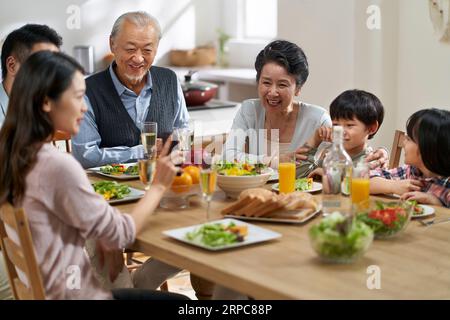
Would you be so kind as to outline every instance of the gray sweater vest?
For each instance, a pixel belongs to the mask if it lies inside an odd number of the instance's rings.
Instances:
[[[140,138],[140,131],[126,110],[116,90],[108,68],[86,79],[86,83],[87,87],[86,92],[93,109],[98,130],[102,140],[99,148],[122,146],[132,147],[141,143]],[[158,136],[162,137],[172,132],[176,114],[179,107],[177,101],[177,82],[175,73],[169,69],[153,66],[150,69],[152,81],[152,93],[148,112],[145,121],[158,122]]]

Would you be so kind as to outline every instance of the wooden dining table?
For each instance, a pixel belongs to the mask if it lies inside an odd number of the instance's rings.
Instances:
[[[450,223],[444,223],[426,227],[413,219],[402,234],[388,240],[375,240],[363,257],[351,264],[335,264],[323,262],[312,249],[308,236],[308,229],[320,220],[320,215],[305,224],[291,224],[252,222],[252,224],[280,233],[281,237],[274,240],[227,250],[211,251],[181,242],[164,235],[163,231],[190,226],[206,222],[206,205],[198,194],[189,198],[189,208],[177,210],[159,209],[148,217],[146,225],[138,235],[132,249],[142,252],[171,265],[187,270],[209,280],[257,299],[450,299]],[[217,189],[211,204],[211,216],[216,219],[221,219],[220,210],[234,201]],[[434,206],[436,219],[450,217],[450,209]],[[123,212],[129,212],[136,203],[131,202],[115,205]],[[134,188],[144,188],[138,180],[125,182]],[[91,175],[93,181],[101,179]],[[314,196],[320,198],[320,193]]]

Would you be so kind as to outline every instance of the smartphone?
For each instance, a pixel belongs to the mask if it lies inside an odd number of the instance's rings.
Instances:
[[[160,133],[160,138],[162,139],[163,143],[164,146],[167,140],[170,136],[173,133],[171,132]],[[179,141],[172,140],[171,143],[169,150],[169,154],[172,152],[175,147],[176,146],[177,146]],[[182,173],[180,168],[180,170],[181,171],[177,172],[177,176],[181,176]],[[176,166],[181,168],[181,164],[177,165]]]

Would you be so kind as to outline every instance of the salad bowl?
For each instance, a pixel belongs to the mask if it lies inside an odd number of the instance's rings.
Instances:
[[[309,231],[309,238],[312,247],[322,260],[333,263],[351,263],[355,261],[367,251],[371,244],[374,237],[372,229],[362,222],[349,216],[344,215],[338,212],[335,212],[321,220],[321,222],[311,227]]]
[[[217,178],[217,186],[224,191],[227,197],[235,199],[238,197],[241,192],[247,189],[256,188],[260,187],[266,184],[275,171],[272,168],[261,165],[253,165],[246,163],[219,162],[216,166],[216,169],[218,173]]]
[[[409,201],[399,201],[385,202],[377,200],[371,200],[367,206],[366,204],[366,208],[357,212],[357,219],[363,222],[373,229],[376,240],[377,239],[387,239],[398,235],[404,231],[409,223],[414,210],[414,204]]]

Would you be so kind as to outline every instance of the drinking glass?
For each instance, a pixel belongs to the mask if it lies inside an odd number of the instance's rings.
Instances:
[[[141,132],[141,136],[143,147],[144,145],[144,157],[148,159],[151,159],[156,158],[157,154],[157,147],[156,143],[157,139],[157,123],[155,122],[144,122]]]
[[[208,222],[210,219],[210,204],[211,200],[216,188],[217,173],[215,169],[213,168],[209,168],[205,169],[202,169],[200,173],[200,183],[202,194],[203,199],[207,202],[207,205],[206,218]]]
[[[138,159],[138,165],[140,181],[145,185],[145,190],[149,189],[152,182],[156,165],[157,153],[157,147],[156,143],[157,139],[157,122],[144,122],[141,132],[141,137],[144,148],[144,154],[142,158]]]
[[[183,159],[183,164],[186,163],[190,163],[191,155],[190,157],[191,151],[191,138],[193,134],[188,127],[175,127],[173,131],[173,138],[176,143],[178,150],[181,151]]]
[[[353,168],[351,187],[351,192],[352,206],[354,213],[362,209],[366,209],[369,204],[369,196],[370,192],[369,185],[369,165],[364,161],[359,161]]]
[[[144,159],[138,159],[138,168],[140,180],[145,186],[145,190],[148,190],[153,180],[154,175],[156,166],[156,158],[152,159],[142,158]]]
[[[284,194],[291,193],[295,191],[296,169],[296,160],[295,153],[287,153],[280,155],[278,170],[279,172],[279,192]]]

